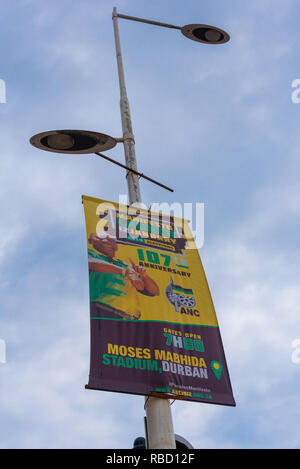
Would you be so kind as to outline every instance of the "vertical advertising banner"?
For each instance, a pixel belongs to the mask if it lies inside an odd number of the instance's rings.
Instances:
[[[185,400],[235,406],[217,319],[203,267],[187,221],[183,219],[98,199],[82,196],[85,214],[88,252],[91,337],[90,373],[87,388],[143,395],[155,393],[170,394]]]

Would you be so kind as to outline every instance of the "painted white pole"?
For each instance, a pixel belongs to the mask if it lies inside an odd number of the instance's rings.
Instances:
[[[151,397],[146,398],[145,405],[147,432],[147,445],[148,449],[176,449],[175,437],[172,419],[171,408],[169,400],[149,396]]]
[[[176,449],[175,439],[171,411],[169,400],[153,397],[147,397],[145,400],[145,408],[147,424],[147,445],[149,449]],[[135,149],[135,143],[132,126],[129,104],[126,89],[118,26],[118,20],[116,8],[113,8],[113,20],[116,51],[120,90],[120,106],[124,144],[125,159],[127,166],[137,171],[137,167]],[[129,204],[141,202],[141,196],[138,176],[130,171],[127,176],[129,199]]]

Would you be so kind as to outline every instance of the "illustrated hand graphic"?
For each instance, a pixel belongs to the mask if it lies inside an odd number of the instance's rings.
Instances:
[[[138,265],[135,264],[131,258],[129,258],[129,260],[133,269],[135,273],[142,277],[144,277],[146,274],[146,270],[142,267]]]
[[[144,289],[144,283],[140,270],[140,266],[135,265],[131,259],[130,258],[130,262],[132,266],[133,270],[134,271],[128,270],[127,270],[125,274],[126,276],[130,281],[133,286],[139,291],[143,291]]]

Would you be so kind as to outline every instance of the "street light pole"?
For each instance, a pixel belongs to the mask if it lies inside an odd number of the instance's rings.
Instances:
[[[114,6],[113,13],[113,20],[115,41],[120,91],[120,106],[122,126],[123,136],[123,141],[125,156],[126,165],[136,171],[137,171],[137,167],[135,149],[135,142],[133,132],[129,103],[126,88],[120,41],[116,8]],[[127,179],[129,198],[129,203],[132,204],[141,202],[141,197],[139,180],[137,175],[130,171],[127,174]]]
[[[149,396],[145,400],[145,405],[147,432],[147,445],[149,449],[176,449],[175,439],[170,404],[168,399],[165,399]],[[120,106],[123,136],[123,140],[126,164],[137,172],[137,166],[135,150],[135,142],[133,132],[129,103],[127,95],[121,49],[118,25],[118,18],[115,6],[113,12],[113,20],[115,41],[120,90]],[[138,176],[131,171],[127,173],[127,181],[130,204],[142,202]]]

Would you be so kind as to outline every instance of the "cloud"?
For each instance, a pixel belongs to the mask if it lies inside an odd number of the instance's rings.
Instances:
[[[298,365],[291,362],[291,341],[300,337],[299,324],[298,220],[299,108],[291,102],[291,81],[296,78],[298,28],[295,1],[280,2],[257,0],[248,5],[229,2],[218,10],[210,5],[193,5],[184,13],[181,2],[172,2],[174,19],[191,13],[222,20],[231,34],[231,43],[221,48],[206,48],[162,29],[145,31],[141,25],[120,24],[127,84],[135,132],[139,169],[175,188],[176,194],[171,196],[146,183],[141,184],[146,203],[163,200],[205,203],[205,244],[200,251],[218,316],[237,408],[177,402],[172,405],[175,432],[190,440],[195,448],[299,447]],[[2,62],[8,102],[0,105],[1,125],[0,191],[1,205],[0,233],[1,297],[0,338],[6,341],[7,362],[0,365],[1,405],[1,448],[50,448],[130,447],[135,437],[143,434],[144,398],[85,390],[89,364],[88,288],[84,222],[81,193],[116,201],[119,193],[126,193],[125,173],[94,157],[60,157],[37,151],[27,142],[32,134],[52,128],[88,128],[121,137],[118,82],[112,31],[110,2],[56,2],[50,7],[37,1],[23,0],[5,8],[2,18],[1,40],[5,45]],[[159,3],[151,5],[126,0],[119,9],[134,15],[134,10],[146,8],[149,17],[155,17],[153,7],[167,21],[168,14]],[[109,155],[123,161],[123,148],[119,145]]]

